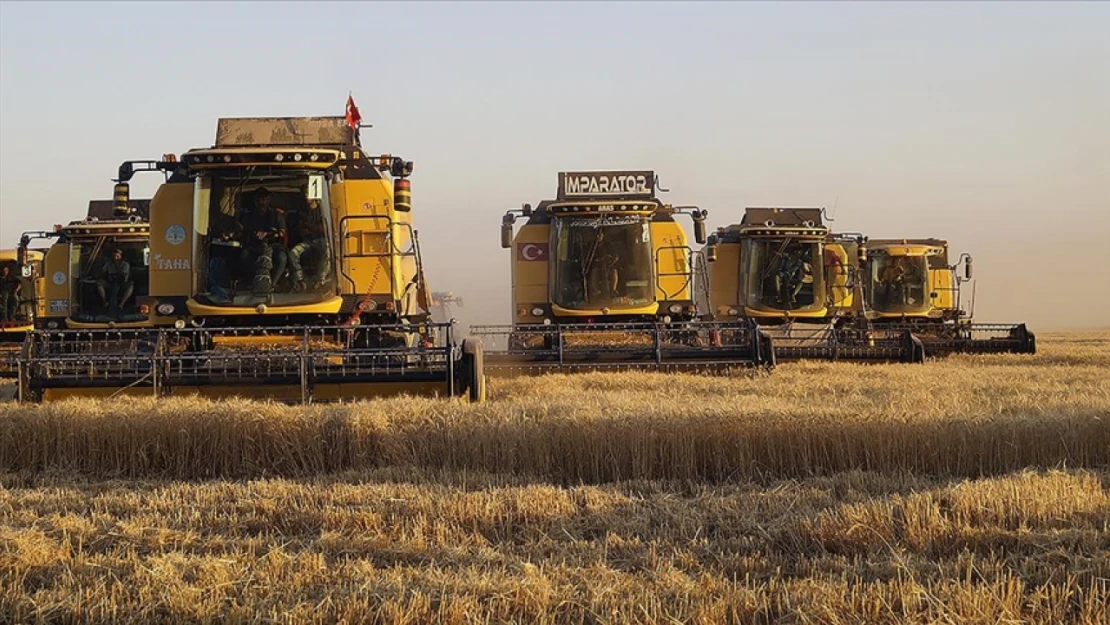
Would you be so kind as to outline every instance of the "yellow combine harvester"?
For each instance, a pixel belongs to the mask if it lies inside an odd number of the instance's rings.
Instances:
[[[113,200],[92,200],[84,219],[56,226],[54,230],[23,233],[18,252],[30,254],[29,244],[36,239],[53,239],[42,260],[43,302],[35,324],[37,328],[53,330],[99,330],[146,327],[150,325],[149,273],[150,257],[148,215],[151,200],[130,200],[117,211]]]
[[[0,378],[16,377],[18,370],[18,358],[27,333],[32,330],[36,316],[41,314],[43,282],[42,276],[43,254],[42,250],[32,250],[25,252],[21,263],[17,250],[0,250]]]
[[[656,198],[657,179],[652,171],[560,172],[556,199],[508,211],[502,222],[501,247],[512,250],[512,326],[471,326],[471,333],[486,341],[486,362],[491,374],[507,375],[548,371],[563,372],[601,369],[710,370],[739,366],[774,365],[774,352],[769,341],[754,324],[743,321],[720,323],[702,319],[694,303],[693,253],[676,215],[689,215],[693,220],[696,241],[704,243],[706,211],[693,207],[675,207]],[[517,213],[528,220],[513,236]]]
[[[862,282],[865,294],[863,316],[872,328],[888,332],[909,331],[923,343],[928,357],[955,353],[1036,353],[1035,335],[1023,324],[991,324],[973,323],[971,314],[962,310],[962,283],[972,280],[972,258],[964,253],[956,264],[949,264],[949,246],[947,241],[933,238],[921,239],[872,239],[866,243],[866,257]],[[958,272],[962,264],[963,276]]]
[[[835,235],[824,225],[822,208],[747,208],[741,223],[723,228],[711,235],[701,253],[708,278],[697,283],[705,288],[699,299],[712,317],[721,321],[752,320],[773,338],[777,360],[807,359],[922,362],[925,354],[921,342],[909,330],[873,332],[854,323],[862,298],[857,269],[864,239],[861,235]]]
[[[344,117],[220,118],[214,145],[160,161],[129,161],[121,165],[116,187],[117,207],[128,202],[129,180],[137,171],[164,171],[168,176],[150,203],[148,328],[122,328],[90,338],[72,330],[38,329],[30,335],[21,360],[20,398],[38,400],[69,395],[166,394],[234,395],[302,402],[348,399],[399,393],[424,393],[485,398],[481,345],[472,341],[455,344],[450,325],[431,322],[418,240],[413,226],[410,181],[413,163],[394,156],[369,157],[359,142],[357,130]]]

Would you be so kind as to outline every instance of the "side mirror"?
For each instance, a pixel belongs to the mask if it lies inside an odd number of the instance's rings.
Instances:
[[[128,183],[117,183],[114,188],[114,200],[113,211],[116,216],[123,217],[130,214],[129,197],[129,187]]]
[[[512,248],[513,222],[508,220],[502,221],[501,230],[501,244],[502,248],[507,249]]]
[[[24,245],[20,245],[17,249],[17,264],[23,267],[30,267],[27,263],[27,259],[26,248]]]
[[[707,229],[704,217],[695,217],[694,222],[694,229],[695,241],[699,244],[705,244],[707,240]]]
[[[971,280],[973,276],[972,262],[972,258],[968,255],[965,265],[965,279]]]

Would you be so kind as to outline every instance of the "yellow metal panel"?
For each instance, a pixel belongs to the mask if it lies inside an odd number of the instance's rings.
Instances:
[[[957,308],[954,271],[945,268],[943,269],[934,269],[929,271],[929,285],[932,293],[936,293],[937,297],[931,300],[934,309],[953,310]]]
[[[73,329],[103,329],[109,327],[116,329],[131,329],[148,327],[152,324],[148,321],[130,322],[118,322],[104,323],[88,323],[75,321],[71,319],[67,321],[67,327]]]
[[[851,260],[843,246],[837,243],[826,243],[825,248],[824,264],[831,295],[831,306],[833,309],[850,310],[853,304],[853,294],[848,285]]]
[[[333,219],[340,241],[341,293],[363,295],[368,294],[398,296],[404,270],[397,250],[408,250],[410,240],[408,228],[397,224],[397,212],[393,210],[391,184],[385,180],[348,180],[331,185]]]
[[[336,296],[325,301],[311,304],[270,307],[260,314],[254,307],[239,307],[211,306],[200,303],[193,299],[187,299],[186,304],[190,314],[202,316],[236,316],[278,314],[289,315],[310,314],[333,315],[338,314],[342,304],[342,297]]]
[[[194,292],[194,276],[201,268],[194,266],[193,186],[190,182],[168,183],[160,185],[151,202],[150,231],[150,246],[149,293],[152,297],[173,296],[191,296]]]
[[[901,244],[884,243],[876,245],[870,245],[868,249],[883,250],[890,256],[922,256],[926,255],[931,251],[937,249],[936,246],[913,244]]]
[[[399,289],[398,295],[404,294],[400,304],[402,313],[413,314],[420,312],[421,307],[417,300],[418,291],[415,287],[405,291],[405,287],[416,278],[418,269],[416,256],[412,254],[395,254],[395,265],[396,283]],[[412,212],[391,211],[393,222],[393,239],[395,251],[399,250],[403,252],[414,248],[412,221]]]
[[[526,224],[518,230],[511,251],[512,283],[513,319],[518,323],[536,322],[536,318],[528,312],[523,316],[518,315],[519,309],[523,307],[529,310],[536,304],[548,303],[550,299],[548,280],[549,276],[549,263],[546,259],[538,260],[525,260],[525,256],[532,258],[537,257],[530,247],[526,256],[521,248],[528,245],[548,245],[550,238],[550,226],[546,224]],[[553,251],[549,249],[548,254],[547,259]]]
[[[829,314],[829,310],[826,306],[820,309],[809,311],[790,311],[788,316],[782,311],[762,311],[754,309],[748,307],[744,307],[743,315],[755,318],[783,318],[804,319],[821,318],[825,317]]]
[[[736,309],[738,314],[742,309],[739,289],[740,279],[741,245],[737,243],[719,243],[717,247],[717,260],[707,264],[709,276],[709,304],[711,309],[709,313],[716,317],[728,316],[728,309]]]
[[[673,300],[688,301],[693,299],[689,257],[690,251],[687,247],[687,239],[684,231],[678,223],[673,221],[650,222],[654,262],[656,263],[653,274],[656,278],[656,298],[663,302]]]
[[[43,270],[44,278],[43,296],[44,300],[42,318],[59,319],[65,318],[68,314],[70,303],[69,278],[70,244],[62,242],[57,242],[48,249],[45,257]]]
[[[39,277],[34,279],[35,307],[35,317],[38,318],[44,316],[47,310],[47,301],[45,297],[45,287],[47,280],[43,277]]]
[[[613,315],[617,314],[624,315],[654,315],[658,313],[660,306],[658,302],[649,305],[637,307],[613,307],[609,309],[609,314]],[[603,316],[603,312],[599,309],[588,310],[576,309],[567,309],[556,305],[552,305],[552,311],[557,315],[571,317],[596,317]]]

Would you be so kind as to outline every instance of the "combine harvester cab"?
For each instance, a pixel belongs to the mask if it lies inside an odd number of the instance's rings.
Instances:
[[[755,366],[773,367],[775,355],[769,338],[745,320],[718,322],[702,319],[694,301],[694,256],[676,214],[691,215],[698,243],[705,242],[705,211],[695,207],[675,207],[656,199],[656,176],[650,171],[560,173],[556,199],[507,212],[501,226],[501,247],[511,250],[512,324],[507,326],[471,326],[471,334],[481,337],[486,348],[486,366],[493,376],[598,370],[716,371]],[[514,236],[513,228],[518,213],[528,220]]]
[[[741,223],[721,228],[709,238],[700,255],[708,277],[699,281],[701,305],[718,321],[751,320],[772,337],[778,361],[807,359],[885,362],[923,362],[923,346],[910,332],[876,334],[856,328],[852,322],[861,297],[857,278],[862,235],[833,235],[824,224],[822,208],[747,208]]]
[[[868,242],[863,270],[864,300],[863,315],[870,327],[877,332],[892,333],[910,332],[923,344],[927,357],[942,356],[954,353],[1015,353],[1034,354],[1036,350],[1035,336],[1024,323],[1010,324],[972,323],[972,314],[964,311],[962,304],[962,285],[972,280],[972,260],[969,254],[961,255],[957,264],[949,265],[947,240],[930,239],[874,239]]]
[[[359,143],[357,126],[343,117],[220,119],[214,147],[189,150],[177,159],[123,163],[116,188],[117,203],[127,202],[129,178],[137,171],[172,171],[150,204],[150,327],[117,329],[100,344],[67,351],[56,346],[81,341],[60,330],[35,332],[23,353],[20,391],[22,400],[38,400],[69,395],[164,395],[241,396],[292,402],[334,401],[405,393],[468,397],[477,402],[486,396],[480,342],[455,343],[451,325],[431,322],[418,240],[412,225],[410,181],[413,163],[390,155],[370,158]]]
[[[43,283],[42,272],[44,255],[43,250],[27,250],[20,254],[19,250],[0,250],[0,378],[16,378],[18,371],[18,359],[27,334],[32,330],[42,304]]]

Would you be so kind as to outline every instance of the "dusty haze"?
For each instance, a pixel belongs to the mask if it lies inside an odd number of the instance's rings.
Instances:
[[[0,3],[0,247],[14,247],[21,232],[79,218],[89,198],[108,198],[118,163],[211,145],[219,116],[341,114],[349,90],[372,128],[362,131],[366,146],[416,161],[413,189],[420,235],[431,287],[464,296],[465,306],[454,311],[463,324],[509,320],[509,253],[498,246],[498,222],[505,209],[552,196],[558,171],[573,169],[655,169],[672,201],[709,209],[711,227],[737,222],[748,205],[835,206],[833,228],[881,237],[941,237],[975,256],[978,320],[1031,323],[1034,329],[1110,326],[1110,37],[1110,6],[1101,3],[849,4],[664,3],[456,4],[413,3],[27,4]],[[152,194],[159,177],[147,174],[132,185],[135,197]]]

